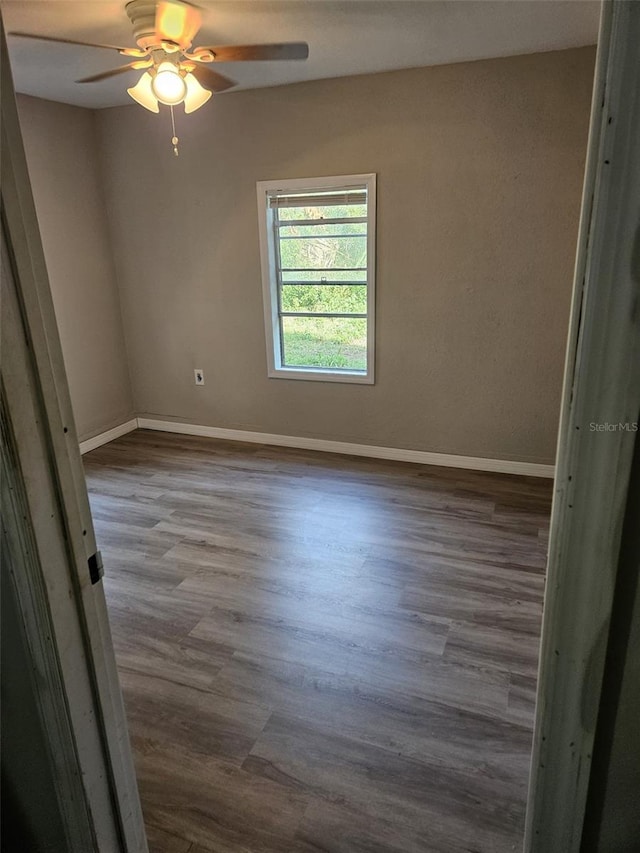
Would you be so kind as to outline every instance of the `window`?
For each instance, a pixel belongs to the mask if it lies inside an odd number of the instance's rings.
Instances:
[[[267,349],[268,374],[272,377],[344,382],[374,383],[374,359],[375,174],[340,177],[260,182],[257,186]]]

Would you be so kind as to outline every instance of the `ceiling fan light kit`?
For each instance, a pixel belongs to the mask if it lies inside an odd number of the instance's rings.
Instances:
[[[153,93],[152,84],[152,78],[150,72],[145,72],[135,86],[127,89],[127,92],[131,97],[135,101],[142,106],[154,113],[159,113],[159,108],[158,101]]]
[[[237,83],[208,67],[211,63],[274,60],[306,60],[310,51],[306,42],[229,46],[201,46],[191,49],[193,40],[201,27],[201,11],[183,0],[132,0],[124,7],[132,25],[137,48],[81,42],[56,37],[23,33],[10,33],[10,35],[44,41],[115,50],[133,61],[123,66],[79,80],[80,84],[97,82],[132,70],[144,70],[136,85],[126,89],[132,99],[151,112],[158,113],[162,103],[170,108],[173,133],[172,142],[174,153],[178,154],[173,108],[182,103],[186,114],[190,114],[204,105],[214,94],[232,88]]]
[[[172,65],[171,69],[159,70],[154,78],[149,71],[145,72],[135,86],[127,89],[128,94],[139,104],[154,113],[159,113],[159,103],[172,106],[184,103],[185,114],[190,114],[205,104],[212,96],[212,92],[202,87],[191,72],[187,72],[182,75]],[[163,89],[164,84],[160,74],[169,75],[169,97]],[[176,75],[184,87],[184,92],[173,84],[173,79]],[[170,94],[175,90],[179,96],[172,100]]]
[[[192,73],[186,73],[185,80],[187,91],[184,100],[185,113],[190,114],[205,104],[212,96],[212,92],[204,88],[197,80]]]
[[[181,76],[180,71],[171,61],[162,61],[158,67],[152,81],[152,90],[158,101],[166,105],[173,106],[183,102],[187,93],[187,87],[183,76]]]

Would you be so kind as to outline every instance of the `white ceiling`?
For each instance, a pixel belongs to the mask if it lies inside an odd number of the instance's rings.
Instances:
[[[194,44],[205,45],[303,40],[310,44],[310,58],[305,62],[231,63],[217,65],[218,70],[239,82],[239,88],[253,88],[310,80],[566,48],[596,43],[600,3],[593,0],[362,0],[197,0],[205,20]],[[118,66],[127,61],[115,52],[8,38],[16,88],[19,92],[87,107],[98,108],[132,103],[124,90],[135,83],[138,71],[94,84],[75,84],[77,78]],[[124,10],[125,2],[98,0],[3,0],[1,6],[6,29],[127,46],[134,45],[130,23]]]

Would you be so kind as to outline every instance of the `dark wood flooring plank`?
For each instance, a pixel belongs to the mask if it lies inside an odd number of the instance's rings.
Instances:
[[[121,669],[120,675],[131,733],[154,743],[171,743],[176,749],[206,756],[221,757],[239,764],[245,759],[270,715],[270,710],[263,706],[210,692],[205,688],[175,682],[168,678],[146,675],[140,672]]]
[[[524,813],[521,791],[510,790],[508,785],[499,785],[483,767],[464,773],[441,767],[435,768],[400,755],[339,735],[332,735],[307,723],[274,714],[244,764],[243,769],[333,804],[346,805],[350,810],[367,812],[373,824],[378,820],[394,821],[400,833],[419,834],[428,847],[430,835],[436,845],[447,839],[453,850],[475,839],[489,850],[506,850],[513,842],[513,834],[522,832]]]
[[[232,762],[191,752],[187,749],[177,748],[165,742],[144,754],[136,754],[136,766],[146,822],[151,826],[184,838],[212,853],[279,853],[295,849],[294,837],[309,801],[309,796],[276,783],[261,775],[248,773]]]
[[[532,634],[527,630],[520,632],[511,627],[505,628],[467,622],[452,622],[444,653],[444,662],[488,669],[497,669],[506,673],[536,677],[539,648],[539,636]]]
[[[148,823],[146,828],[149,853],[192,853],[193,847],[192,842],[166,832]]]
[[[304,721],[332,736],[337,734],[434,766],[472,772],[481,766],[497,780],[501,778],[508,787],[523,785],[530,756],[531,732],[528,723],[506,722],[502,711],[492,713],[487,707],[472,711],[461,708],[459,704],[440,702],[432,695],[428,697],[408,693],[374,678],[369,680],[314,668],[306,664],[292,664],[256,654],[251,657],[238,653],[217,673],[214,689],[226,696],[234,696],[265,704],[279,715]]]

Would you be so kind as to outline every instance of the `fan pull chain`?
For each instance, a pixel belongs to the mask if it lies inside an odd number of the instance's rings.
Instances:
[[[170,108],[172,127],[172,137],[171,142],[173,146],[173,151],[175,156],[178,157],[179,153],[178,149],[179,139],[176,134],[175,122],[173,106],[171,104]]]

